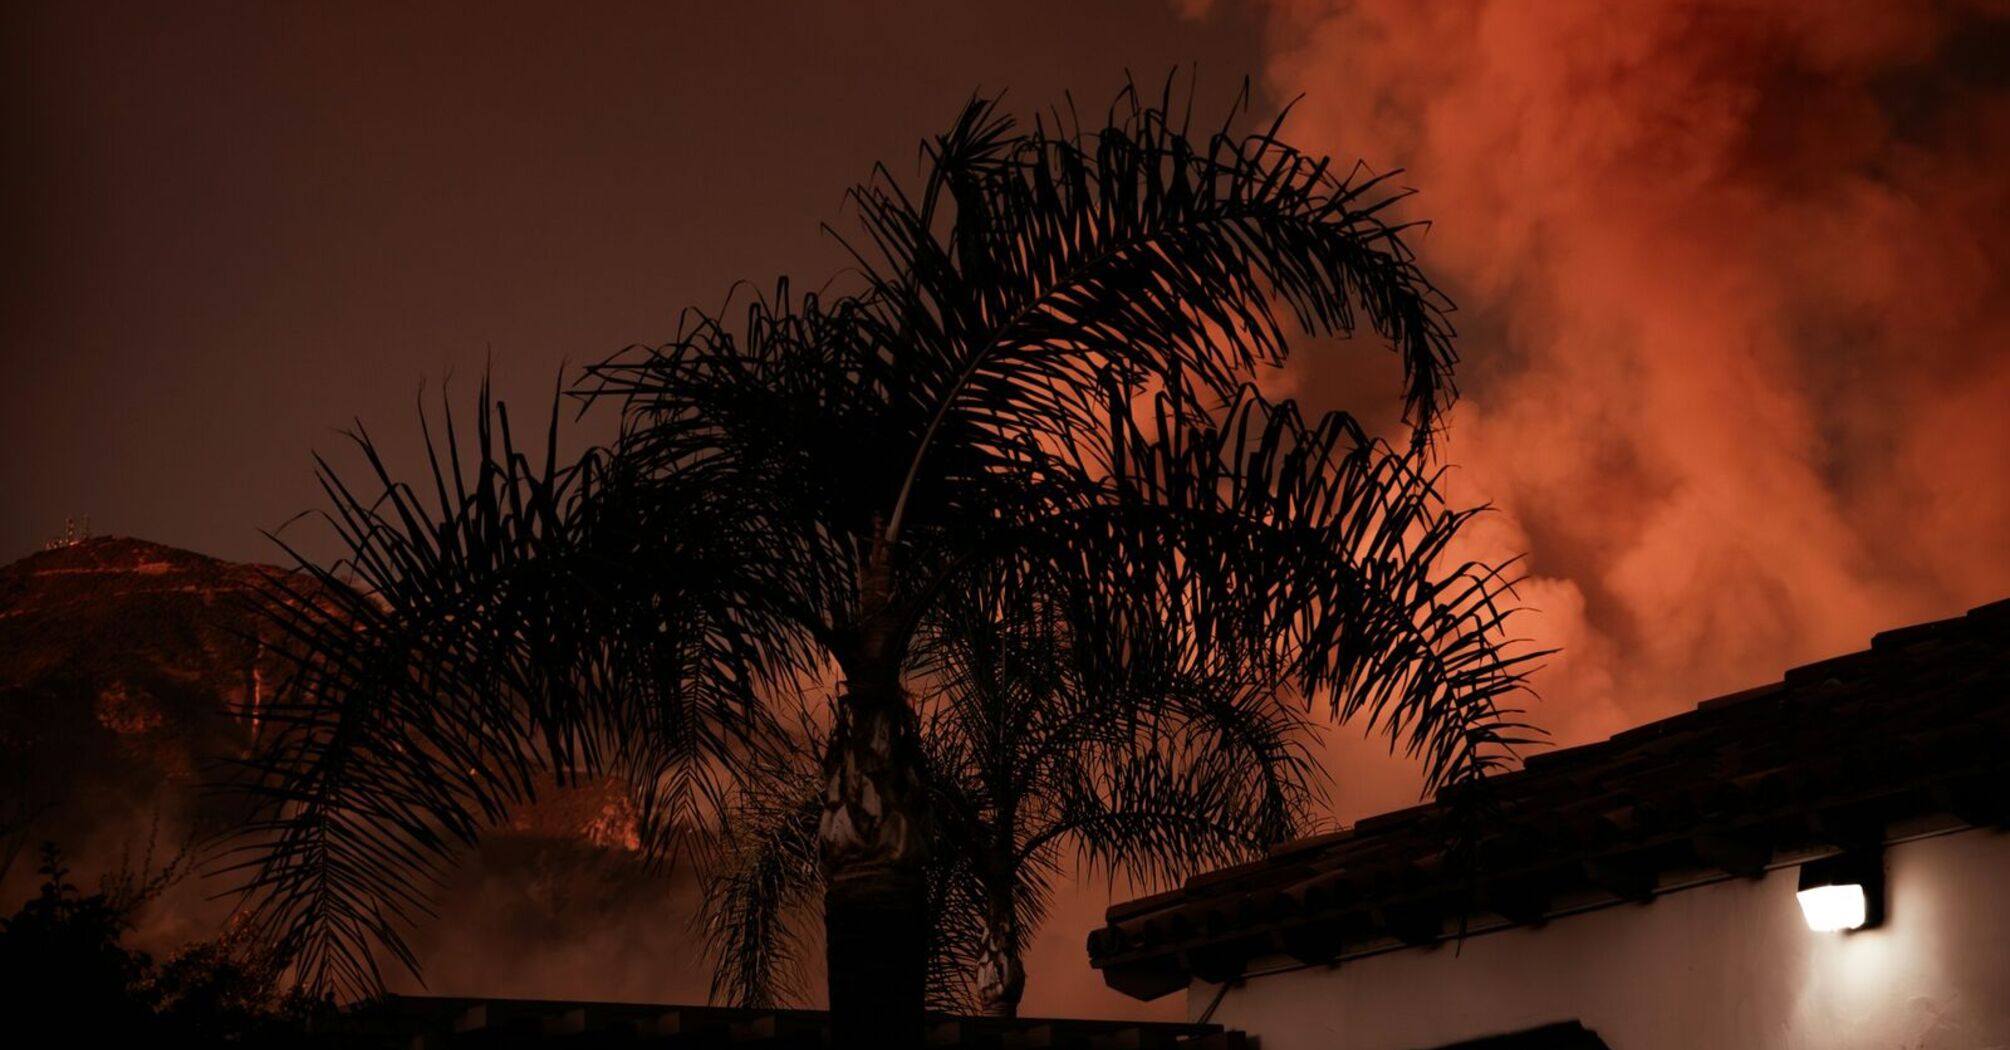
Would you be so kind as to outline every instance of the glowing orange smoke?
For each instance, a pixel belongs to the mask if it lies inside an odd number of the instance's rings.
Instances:
[[[1566,650],[1539,682],[1548,701],[1536,716],[1567,742],[1608,733],[1718,692],[1777,677],[1786,665],[1862,646],[1872,632],[2010,595],[2010,178],[2010,81],[1998,69],[2010,6],[1873,0],[1760,3],[1755,0],[1348,0],[1288,0],[1272,9],[1268,82],[1280,98],[1300,95],[1293,140],[1385,169],[1401,165],[1434,227],[1417,241],[1428,268],[1461,300],[1468,397],[1451,426],[1458,499],[1495,501],[1489,553],[1528,551],[1533,615],[1521,627]],[[1320,376],[1297,383],[1316,400]]]

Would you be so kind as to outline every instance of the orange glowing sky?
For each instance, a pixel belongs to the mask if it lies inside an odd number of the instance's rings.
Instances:
[[[419,383],[494,362],[504,393],[535,406],[558,370],[670,332],[682,303],[718,304],[732,278],[823,277],[839,258],[817,227],[876,158],[900,165],[973,88],[1005,86],[1022,106],[1107,97],[1128,68],[1151,81],[1175,64],[1198,63],[1203,103],[1251,75],[1261,116],[1294,97],[1293,140],[1377,170],[1404,167],[1424,263],[1460,304],[1465,396],[1450,426],[1454,497],[1496,505],[1473,544],[1490,558],[1526,553],[1526,635],[1564,650],[1543,674],[1536,718],[1565,743],[1594,738],[1863,642],[1878,628],[1956,613],[2010,591],[2010,64],[2010,3],[1919,0],[1277,0],[1055,2],[1020,5],[598,5],[584,18],[521,5],[339,7],[10,5],[0,50],[9,144],[0,229],[13,277],[0,293],[8,382],[0,393],[0,556],[22,555],[76,512],[111,530],[248,561],[276,556],[257,534],[314,502],[307,455],[355,415],[389,438],[410,434]],[[1079,937],[1102,902],[1098,886],[1068,908],[1036,951],[1029,1007],[1044,1011],[1127,1009],[1088,990]],[[1309,401],[1387,416],[1394,385],[1377,359],[1319,348],[1272,382]],[[1344,733],[1334,742],[1340,809],[1349,816],[1410,801],[1414,781]]]
[[[1660,1],[1619,6],[1587,0],[1488,0],[1424,5],[1294,2],[1275,10],[1265,70],[1275,91],[1304,92],[1299,133],[1381,164],[1402,164],[1433,227],[1421,250],[1466,309],[1471,392],[1451,430],[1461,498],[1499,506],[1487,547],[1529,554],[1529,632],[1565,649],[1544,679],[1543,721],[1568,740],[1602,734],[1715,693],[1774,677],[1787,665],[1859,646],[1879,628],[1943,615],[2010,593],[2010,257],[2010,83],[2000,59],[2010,35],[1979,3]]]

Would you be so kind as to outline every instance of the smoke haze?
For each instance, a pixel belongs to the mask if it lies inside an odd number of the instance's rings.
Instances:
[[[2010,97],[2005,81],[2006,5],[1724,0],[1461,0],[1445,3],[1289,1],[1272,8],[1266,76],[1276,97],[1304,96],[1293,114],[1294,140],[1399,176],[1419,191],[1410,210],[1434,223],[1415,238],[1426,268],[1461,302],[1466,396],[1450,427],[1453,498],[1497,505],[1478,542],[1491,557],[1527,553],[1524,632],[1562,650],[1542,676],[1537,718],[1566,743],[1600,736],[1718,693],[1774,679],[1787,666],[1862,646],[1877,629],[1959,612],[2010,591],[2010,316],[2003,263],[2010,254]],[[1309,364],[1294,383],[1314,400],[1336,379]]]

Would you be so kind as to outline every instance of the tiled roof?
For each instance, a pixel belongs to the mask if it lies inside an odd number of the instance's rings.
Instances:
[[[826,1015],[820,1011],[478,998],[389,996],[347,1015],[334,1044],[345,1047],[395,1047],[399,1050],[439,1050],[443,1048],[532,1048],[591,1046],[700,1050],[817,1048],[830,1045]],[[1249,1045],[1242,1035],[1214,1025],[1092,1020],[974,1018],[930,1016],[924,1045],[941,1050],[1012,1050],[1016,1048],[1053,1048],[1057,1050],[1242,1050]]]
[[[1867,650],[1789,670],[1780,682],[1703,702],[1696,709],[1588,745],[1536,754],[1521,769],[1492,778],[1474,806],[1448,807],[1444,795],[1432,803],[1365,819],[1349,830],[1281,845],[1260,861],[1194,877],[1179,890],[1113,906],[1089,942],[1090,956],[1112,988],[1147,999],[1185,987],[1191,977],[1220,982],[1242,974],[1260,959],[1318,965],[1364,952],[1431,943],[1475,929],[1543,921],[1560,913],[1656,895],[1715,878],[1757,877],[1770,868],[1905,834],[1965,825],[2003,827],[2010,801],[2010,599],[1972,610],[1967,616],[1883,632]],[[1466,862],[1447,859],[1455,819],[1462,814],[1480,821]]]
[[[1546,1025],[1538,1028],[1462,1042],[1436,1048],[1436,1050],[1610,1050],[1607,1044],[1593,1032],[1584,1028],[1580,1022],[1573,1021]]]

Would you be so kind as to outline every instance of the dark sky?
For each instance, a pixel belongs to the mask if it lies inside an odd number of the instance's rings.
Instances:
[[[1183,18],[1163,0],[1028,3],[266,4],[8,4],[0,62],[9,158],[0,175],[5,381],[0,400],[0,561],[12,560],[61,530],[65,516],[90,514],[95,531],[134,535],[237,560],[279,557],[259,532],[316,503],[310,450],[338,451],[352,417],[399,443],[415,435],[413,398],[451,372],[468,392],[488,360],[505,395],[538,414],[562,365],[594,361],[630,343],[665,340],[684,305],[718,306],[733,280],[823,282],[841,259],[817,224],[839,218],[842,191],[880,160],[912,173],[921,136],[944,127],[972,90],[1005,88],[1024,107],[1045,106],[1067,92],[1106,104],[1128,69],[1153,82],[1185,63],[1225,102],[1243,76],[1260,74],[1259,21],[1246,17]]]
[[[0,563],[26,553],[84,513],[98,532],[132,535],[231,559],[283,560],[260,532],[317,503],[311,452],[347,452],[337,432],[356,418],[405,451],[417,440],[413,399],[451,372],[466,396],[488,361],[505,396],[537,415],[562,368],[672,335],[683,306],[718,307],[735,280],[824,282],[843,257],[818,224],[840,218],[843,191],[880,161],[911,174],[921,137],[944,128],[974,90],[1006,88],[1022,108],[1048,106],[1070,89],[1088,105],[1106,105],[1130,70],[1155,83],[1177,65],[1197,68],[1201,90],[1225,106],[1244,76],[1261,75],[1258,18],[1183,18],[1163,0],[1011,3],[733,2],[631,4],[8,4],[0,50],[8,161],[0,170],[6,280],[1,288]],[[1136,1012],[1085,971],[1079,945],[1105,903],[1099,883],[1072,897],[1035,954],[1034,1000],[1056,1010]],[[429,953],[436,991],[493,991],[521,971],[480,922],[444,931]],[[620,960],[595,957],[538,977],[537,995],[592,995],[639,980]],[[590,914],[539,952],[579,952],[611,933]],[[647,970],[648,995],[703,996],[703,984]]]

